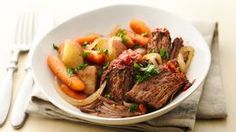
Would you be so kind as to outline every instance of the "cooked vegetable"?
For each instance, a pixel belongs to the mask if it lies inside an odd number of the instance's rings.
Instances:
[[[103,37],[99,37],[101,38],[97,38],[97,39],[93,41],[93,43],[87,45],[86,44],[85,49],[91,50],[94,49],[107,49],[108,47],[108,39]]]
[[[117,57],[119,55],[125,50],[127,49],[125,45],[123,44],[122,43],[120,38],[119,37],[115,37],[115,36],[109,39],[108,47],[109,45],[108,49],[108,53],[106,59],[107,61],[111,61]]]
[[[114,36],[119,37],[121,39],[122,43],[126,45],[127,47],[132,48],[135,44],[131,38],[129,38],[131,37],[127,35],[127,32],[129,32],[125,29],[120,29],[122,28],[118,29],[115,29],[117,30],[113,31]]]
[[[139,105],[135,103],[132,103],[129,109],[128,110],[129,112],[133,112],[136,111],[139,107]]]
[[[188,72],[187,71],[187,69],[188,69],[194,55],[194,49],[192,47],[188,46],[185,46],[181,48],[177,57],[177,60],[179,64],[180,68],[180,70],[184,73]],[[187,59],[185,62],[185,58]]]
[[[67,95],[75,99],[85,99],[86,97],[87,96],[83,93],[78,91],[73,90],[66,85],[65,84],[61,84],[60,87],[63,92]]]
[[[138,44],[138,45],[146,47],[147,43],[148,44],[150,40],[150,38],[144,37],[142,35],[136,34],[132,32],[128,31],[130,32],[127,32],[127,36],[131,38],[134,44]]]
[[[165,59],[168,59],[169,58],[169,54],[166,48],[161,48],[160,51],[160,56]]]
[[[53,43],[53,49],[57,51],[59,50],[59,47]]]
[[[62,61],[67,67],[74,68],[81,64],[83,64],[83,59],[82,55],[83,51],[81,46],[77,44],[77,43],[70,40],[66,40],[64,44],[64,46],[63,50],[61,54],[61,59]]]
[[[67,75],[71,77],[74,75],[74,69],[72,68],[67,68],[66,71]]]
[[[155,65],[149,63],[145,68],[142,64],[141,64],[134,63],[135,75],[136,73],[135,78],[137,82],[142,82],[150,78],[150,77],[159,73],[159,71]]]
[[[84,106],[92,103],[100,97],[106,85],[106,82],[103,83],[98,89],[98,90],[91,95],[84,99],[78,100],[79,99],[75,99],[71,97],[66,94],[59,88],[58,82],[59,81],[55,80],[55,85],[56,89],[61,96],[68,102],[73,105],[77,106],[78,107]]]
[[[145,114],[147,111],[147,109],[144,104],[139,104],[139,110],[143,113]]]
[[[101,35],[93,33],[90,34],[86,36],[82,37],[80,37],[76,38],[76,42],[80,44],[81,45],[82,45],[86,44],[91,43],[98,38],[102,36]]]
[[[104,54],[100,54],[98,51],[90,50],[84,50],[84,51],[86,54],[86,56],[84,56],[86,60],[87,60],[96,64],[99,64],[100,65],[101,63],[102,65],[105,60],[105,55]]]
[[[67,71],[65,66],[61,60],[57,57],[52,55],[49,55],[47,61],[48,65],[51,70],[55,75],[56,76],[65,84],[70,87],[74,90],[80,91],[84,90],[85,86],[83,82],[77,77],[75,76],[71,76],[67,74]]]
[[[158,67],[158,65],[162,64],[162,60],[160,55],[157,53],[150,53],[145,55],[142,57],[146,60],[147,60],[153,64],[157,67]]]
[[[151,31],[149,27],[142,21],[138,19],[134,19],[136,18],[132,19],[129,23],[129,25],[133,32],[135,32],[137,34],[144,36],[150,36],[151,35]]]
[[[88,66],[82,70],[79,70],[77,74],[82,81],[84,82],[85,86],[84,93],[88,94],[89,95],[95,92],[96,88],[97,71],[97,68],[94,66]]]

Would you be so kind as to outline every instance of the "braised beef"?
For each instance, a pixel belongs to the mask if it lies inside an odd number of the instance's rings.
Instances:
[[[177,58],[177,56],[179,52],[180,49],[184,46],[183,43],[183,39],[180,37],[176,37],[178,38],[175,38],[168,50],[169,50],[169,54],[170,58],[169,57],[170,60],[176,58]]]
[[[127,92],[131,89],[135,82],[135,75],[133,65],[134,62],[139,61],[142,57],[141,55],[131,50],[127,50],[123,52],[119,57],[112,61],[107,70],[105,70],[101,78],[100,84],[102,84],[106,79],[107,83],[105,90],[105,93],[110,95],[114,101],[121,101],[126,100],[125,96],[124,96],[126,92]]]
[[[103,117],[116,118],[128,117],[142,115],[143,113],[139,111],[130,112],[129,109],[131,105],[130,103],[124,102],[116,102],[110,99],[106,98],[102,96],[97,100],[91,104],[80,108],[81,111],[84,112],[94,115]]]
[[[148,45],[147,48],[148,52],[155,52],[161,54],[160,52],[167,52],[165,57],[162,56],[162,59],[164,63],[168,61],[169,60],[176,58],[178,54],[180,49],[184,46],[183,43],[183,39],[180,37],[175,38],[171,44],[171,39],[169,31],[165,28],[157,28],[153,31],[152,32],[152,37],[151,41]]]
[[[187,84],[189,83],[185,75],[177,70],[178,69],[169,69],[169,67],[173,67],[175,65],[172,65],[168,64],[168,66],[164,66],[160,69],[160,73],[159,74],[152,77],[148,80],[140,83],[136,83],[131,90],[127,93],[126,92],[126,97],[138,103],[142,103],[156,108],[157,109],[161,108],[162,107],[170,100],[175,96],[177,92]]]

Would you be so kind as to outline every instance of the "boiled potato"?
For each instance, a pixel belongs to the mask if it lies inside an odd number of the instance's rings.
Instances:
[[[64,64],[68,67],[72,68],[76,68],[78,65],[83,64],[83,59],[82,55],[83,51],[81,46],[75,42],[74,42],[70,40],[66,40],[64,44],[64,45],[61,55],[61,59]]]
[[[95,66],[88,66],[84,69],[79,71],[77,75],[78,75],[80,79],[84,82],[85,86],[85,88],[83,92],[89,95],[95,92],[96,90],[96,82],[97,74],[97,70]]]

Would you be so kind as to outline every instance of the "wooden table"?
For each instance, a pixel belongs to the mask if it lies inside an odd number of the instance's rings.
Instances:
[[[195,127],[194,132],[205,132],[212,131],[217,132],[226,131],[230,132],[236,129],[236,108],[235,104],[236,96],[234,95],[236,92],[236,79],[235,81],[236,70],[234,70],[236,66],[236,46],[235,42],[236,16],[236,1],[232,0],[184,0],[175,0],[177,1],[169,0],[145,0],[141,1],[128,1],[128,3],[140,3],[140,4],[156,6],[160,8],[163,8],[188,19],[196,18],[211,19],[219,21],[220,45],[220,54],[223,82],[225,89],[226,98],[228,113],[228,118],[225,120],[205,120],[197,121]],[[36,0],[32,1],[28,0],[8,0],[10,1],[1,2],[0,7],[0,15],[1,19],[0,30],[0,41],[1,39],[0,48],[1,50],[0,55],[1,59],[0,64],[0,79],[3,79],[6,73],[4,68],[7,66],[10,55],[10,47],[13,40],[14,27],[13,27],[16,17],[17,12],[24,10],[46,11],[52,14],[56,20],[56,24],[58,24],[70,17],[83,11],[105,5],[113,4],[119,2],[112,0],[72,0],[74,1],[66,0],[56,1],[42,0]],[[24,127],[19,130],[14,130],[11,126],[9,117],[4,126],[0,128],[0,132],[12,132],[16,131],[23,132],[50,132],[54,131],[58,132],[71,131],[69,132],[88,131],[100,132],[107,131],[117,131],[117,130],[98,127],[58,120],[53,120],[45,118],[30,116],[27,121]],[[23,54],[20,58],[19,68],[15,75],[13,98],[13,101],[24,76],[23,66],[27,55]],[[123,2],[128,0],[121,0],[119,3]]]

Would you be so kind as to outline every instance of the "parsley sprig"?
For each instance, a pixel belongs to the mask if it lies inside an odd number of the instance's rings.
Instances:
[[[160,51],[160,56],[163,58],[168,59],[169,58],[169,54],[166,48],[161,48]]]
[[[149,63],[146,67],[141,64],[134,63],[135,74],[136,74],[135,78],[137,82],[142,82],[150,78],[150,77],[159,73],[159,71],[156,67],[155,65]]]
[[[57,51],[59,50],[59,47],[53,43],[53,49]]]
[[[84,64],[81,64],[75,68],[68,68],[66,69],[66,73],[71,77],[77,72],[80,70],[86,69],[85,68],[89,65],[86,63],[82,63]]]
[[[136,103],[132,103],[128,110],[129,112],[133,112],[137,110],[138,108],[138,104]]]
[[[119,29],[115,35],[116,36],[121,38],[123,44],[127,44],[128,42],[128,40],[126,36],[127,32],[127,31],[123,29]]]

